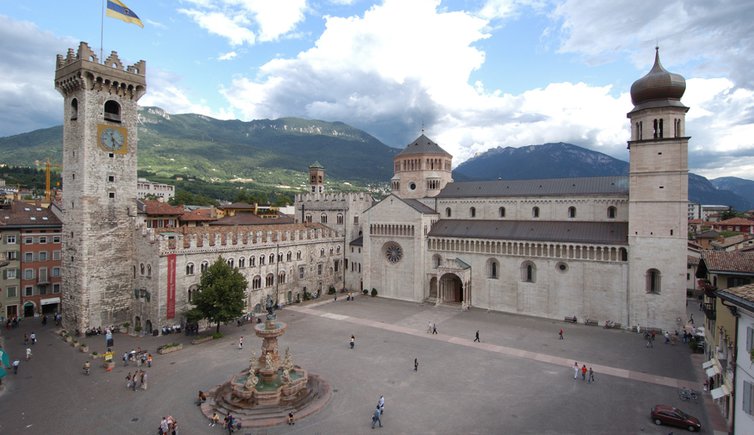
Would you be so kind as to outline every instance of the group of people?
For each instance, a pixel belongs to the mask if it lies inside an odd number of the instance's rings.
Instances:
[[[127,382],[126,387],[136,392],[139,387],[143,390],[147,390],[148,376],[146,372],[142,370],[138,370],[132,374],[130,371],[126,377]]]
[[[129,361],[137,363],[137,367],[141,367],[143,365],[147,365],[147,367],[152,367],[153,358],[151,354],[144,350],[142,350],[139,346],[138,350],[133,348],[130,352],[125,352],[122,357],[122,359],[124,366],[128,366]]]
[[[384,410],[385,400],[382,394],[378,400],[376,408],[373,413],[372,418],[372,424],[371,426],[374,430],[375,425],[379,423],[379,427],[382,427],[381,418],[384,414]]]
[[[595,382],[594,372],[590,366],[587,370],[587,367],[584,363],[580,368],[578,362],[574,362],[574,380],[578,379],[579,374],[581,374],[582,380],[588,382],[586,383],[591,383]]]
[[[439,333],[437,332],[436,323],[429,321],[428,324],[427,333],[435,334]]]
[[[167,416],[162,418],[158,431],[159,435],[177,435],[178,431],[177,430],[177,423],[176,419],[171,416]]]

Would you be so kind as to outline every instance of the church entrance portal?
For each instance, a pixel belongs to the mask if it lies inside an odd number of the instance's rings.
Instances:
[[[442,301],[448,303],[461,303],[464,301],[463,296],[463,287],[461,279],[456,275],[451,273],[447,273],[441,277],[440,286],[442,297]]]

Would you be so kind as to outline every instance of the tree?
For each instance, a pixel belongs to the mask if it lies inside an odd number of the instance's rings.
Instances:
[[[239,271],[233,268],[220,256],[217,260],[202,273],[197,294],[193,302],[196,306],[196,310],[205,318],[218,326],[215,332],[219,332],[221,322],[226,322],[239,317],[243,314],[245,303],[245,297],[244,292],[248,285],[247,281]]]

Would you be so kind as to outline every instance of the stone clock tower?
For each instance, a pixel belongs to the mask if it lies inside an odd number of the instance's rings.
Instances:
[[[119,324],[130,320],[129,308],[134,286],[134,236],[136,209],[137,165],[137,100],[146,93],[145,62],[141,61],[125,68],[114,51],[102,63],[86,43],[81,41],[77,52],[69,48],[67,55],[57,55],[55,78],[55,87],[64,97],[63,178],[63,247],[62,251],[63,287],[63,310],[65,326],[70,329]]]

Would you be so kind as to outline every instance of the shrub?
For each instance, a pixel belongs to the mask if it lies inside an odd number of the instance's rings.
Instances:
[[[142,329],[141,325],[136,325],[134,329],[135,331],[136,332],[140,332]]]
[[[311,297],[310,293],[305,291],[303,295],[303,300],[305,300],[306,301],[311,299]]]
[[[130,323],[129,322],[125,322],[121,325],[125,328],[128,329],[130,327]]]
[[[371,292],[371,296],[374,297],[376,297],[378,294],[377,290],[374,287]]]
[[[328,294],[331,295],[336,293],[336,291],[334,287],[335,286],[330,286],[328,290]]]
[[[362,293],[365,295],[369,294],[369,293],[368,289],[364,289],[363,288]]]
[[[216,332],[212,334],[212,338],[215,339],[219,339],[223,337],[223,334],[219,332]]]

